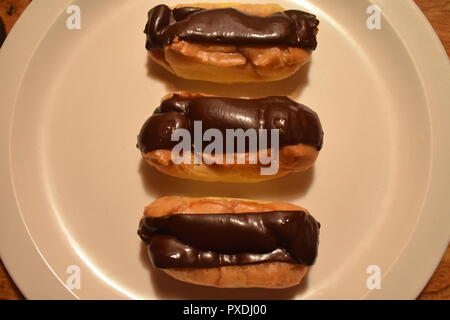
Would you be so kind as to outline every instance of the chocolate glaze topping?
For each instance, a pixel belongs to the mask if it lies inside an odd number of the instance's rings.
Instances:
[[[310,215],[302,211],[276,211],[272,212],[242,213],[236,214],[177,214],[160,217],[144,217],[140,223],[138,233],[141,238],[148,247],[150,259],[156,268],[190,268],[213,267],[232,265],[242,265],[273,261],[285,262],[310,266],[314,263],[317,255],[320,224]]]
[[[308,50],[315,50],[317,46],[316,36],[318,29],[319,22],[314,15],[298,10],[288,10],[263,17],[250,15],[238,10],[231,8],[204,9],[195,7],[186,7],[176,8],[172,10],[167,5],[158,5],[149,11],[145,32],[147,36],[146,48],[149,50],[161,48],[172,43],[177,36],[179,40],[200,43],[227,44],[236,45],[282,45],[301,48]]]
[[[176,94],[171,98],[163,101],[143,126],[138,137],[138,148],[144,153],[160,149],[171,150],[179,141],[171,141],[172,132],[177,129],[187,129],[194,138],[194,121],[202,121],[202,133],[208,129],[218,129],[223,135],[223,151],[226,152],[226,129],[279,129],[279,146],[295,145],[301,143],[313,146],[318,150],[322,148],[323,133],[320,121],[316,113],[307,107],[286,97],[270,97],[255,99],[245,99],[218,97],[184,97]],[[267,130],[267,146],[270,147],[270,130]],[[235,151],[237,148],[237,142],[235,141]],[[211,142],[203,142],[208,145]]]

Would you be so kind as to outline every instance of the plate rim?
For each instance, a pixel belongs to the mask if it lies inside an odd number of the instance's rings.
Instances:
[[[440,112],[450,116],[450,110],[445,110],[445,100],[450,97],[444,88],[450,88],[450,67],[447,54],[434,30],[418,6],[412,1],[392,2],[388,4],[383,0],[372,0],[373,3],[379,5],[385,15],[395,18],[396,32],[400,35],[414,63],[425,93],[432,122],[432,159],[428,190],[421,214],[417,221],[417,227],[412,233],[402,252],[393,263],[383,280],[402,284],[403,287],[392,285],[387,289],[371,291],[363,299],[415,299],[432,275],[447,247],[450,239],[450,220],[445,214],[450,211],[450,205],[444,191],[450,189],[450,181],[445,181],[445,176],[450,176],[450,150],[445,149],[445,142],[450,140],[450,130],[446,130],[444,121],[445,117],[433,115]],[[19,19],[0,51],[0,81],[3,85],[0,89],[0,173],[4,179],[0,196],[0,256],[5,267],[24,296],[29,299],[73,299],[77,298],[59,278],[46,261],[29,233],[17,202],[10,167],[10,146],[11,126],[16,100],[21,88],[21,81],[27,70],[28,64],[40,42],[56,19],[73,0],[47,0],[45,4],[41,1],[33,1]],[[411,264],[421,261],[421,265],[415,265],[420,272],[412,281],[405,281],[405,270],[411,270]],[[421,246],[420,239],[429,232],[435,233],[431,247]],[[31,19],[36,15],[45,15],[51,19]],[[412,18],[416,23],[413,31],[408,24]],[[26,267],[30,265],[34,266],[31,274]],[[433,56],[432,62],[426,60]],[[16,68],[7,68],[13,64]],[[34,277],[39,273],[39,279]],[[27,41],[20,41],[26,37]],[[427,210],[428,214],[422,214]]]
[[[17,97],[21,87],[21,81],[27,70],[28,64],[46,32],[53,24],[56,19],[73,0],[48,0],[45,4],[41,1],[33,1],[21,15],[5,41],[0,51],[0,80],[2,84],[0,88],[0,121],[1,125],[0,152],[0,172],[2,177],[7,177],[3,182],[2,187],[3,191],[0,195],[0,208],[2,213],[0,217],[0,256],[5,267],[17,287],[27,299],[76,299],[76,297],[58,277],[52,268],[46,261],[31,236],[21,213],[17,202],[10,164],[10,139],[12,131],[11,125]],[[32,19],[37,13],[51,18],[47,19]],[[26,267],[30,265],[34,266],[32,274]],[[28,41],[19,41],[24,37]],[[9,68],[12,64],[16,68]],[[39,273],[38,279],[34,276]],[[14,242],[14,246],[8,245]]]
[[[446,144],[450,139],[450,131],[444,119],[450,118],[450,109],[446,107],[446,102],[449,98],[448,88],[450,88],[450,67],[448,55],[436,32],[417,4],[413,1],[404,2],[396,1],[371,0],[380,7],[384,15],[395,18],[395,29],[402,37],[403,42],[414,64],[422,85],[426,100],[430,119],[432,158],[427,190],[420,215],[416,222],[417,227],[410,236],[409,240],[402,252],[393,263],[382,282],[390,281],[390,290],[375,290],[368,293],[364,298],[369,299],[397,299],[401,297],[405,299],[416,299],[426,285],[436,269],[450,242],[450,219],[446,213],[450,211],[450,204],[444,190],[450,190],[450,180],[444,178],[450,176],[450,151]],[[431,249],[422,245],[420,239],[428,234],[434,234],[433,243]],[[422,272],[411,281],[408,275],[413,263]],[[393,15],[399,12],[408,13],[403,15]],[[411,28],[411,20],[417,23]],[[395,284],[402,284],[402,289]],[[402,29],[401,35],[398,28]],[[416,252],[419,247],[421,252]]]

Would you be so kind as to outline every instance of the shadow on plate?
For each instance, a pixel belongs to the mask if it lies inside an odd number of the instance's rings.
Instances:
[[[146,191],[153,197],[157,198],[169,195],[176,195],[192,197],[205,197],[212,196],[271,200],[286,201],[305,195],[313,181],[314,175],[314,167],[304,172],[291,174],[284,177],[265,182],[255,183],[219,183],[205,182],[176,178],[163,174],[141,159],[138,170],[142,178],[143,185]]]
[[[214,95],[232,97],[244,97],[255,98],[265,96],[291,96],[296,97],[300,96],[304,89],[308,84],[308,75],[312,62],[305,65],[296,73],[287,79],[272,82],[250,83],[224,84],[193,80],[187,80],[179,77],[171,73],[149,58],[147,61],[147,73],[150,78],[154,78],[164,83],[168,92],[175,91],[184,91],[199,92]]]
[[[230,289],[209,287],[199,286],[179,281],[172,278],[160,270],[153,268],[147,254],[147,247],[142,243],[140,253],[141,262],[149,269],[151,283],[154,288],[157,299],[179,299],[210,300],[210,299],[219,300],[272,300],[291,299],[308,289],[308,277],[306,276],[298,286],[285,289],[259,289],[255,288],[243,289]]]

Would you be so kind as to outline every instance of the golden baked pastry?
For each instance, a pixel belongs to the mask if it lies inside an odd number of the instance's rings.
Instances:
[[[281,177],[290,173],[304,171],[310,168],[317,158],[323,142],[323,134],[320,122],[315,112],[304,106],[286,97],[269,97],[257,99],[244,99],[217,97],[185,92],[178,92],[166,96],[159,107],[143,126],[138,137],[138,146],[144,159],[158,170],[166,174],[181,178],[204,181],[239,182],[258,182]],[[198,152],[190,147],[197,137],[195,128],[196,122],[201,122],[203,137],[208,129],[218,129],[223,137],[222,152],[212,153],[204,153],[209,142],[202,141],[204,148]],[[174,148],[179,142],[172,141],[172,135],[176,129],[186,129],[193,138],[185,154],[187,161],[174,161]],[[235,148],[229,151],[226,144],[233,139],[226,133],[232,129],[237,136],[239,129],[250,135],[249,129],[254,131],[256,148],[250,148],[250,137],[246,142],[246,149],[237,150],[239,141],[234,142]],[[261,140],[261,129],[268,131],[264,134],[267,144]],[[278,140],[271,135],[274,128],[278,133]],[[202,159],[195,162],[195,155]],[[278,147],[271,144],[277,143]]]
[[[284,288],[298,285],[307,272],[308,267],[314,263],[317,255],[318,239],[320,224],[303,208],[289,203],[273,202],[263,202],[240,199],[222,198],[191,198],[170,196],[158,199],[145,208],[144,215],[140,223],[138,233],[148,248],[150,258],[154,266],[176,279],[193,284],[226,288],[246,288],[250,287],[271,288]]]
[[[147,35],[147,46],[149,57],[168,70],[183,78],[224,83],[274,81],[284,79],[294,74],[298,69],[309,61],[312,52],[317,46],[316,36],[319,22],[314,15],[298,10],[285,10],[277,4],[260,4],[220,3],[214,4],[197,3],[178,5],[171,9],[165,5],[156,6],[150,11],[145,31]]]

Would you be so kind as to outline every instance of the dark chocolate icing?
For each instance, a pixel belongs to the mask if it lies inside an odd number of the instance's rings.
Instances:
[[[188,268],[213,267],[231,265],[241,265],[274,261],[285,262],[310,266],[314,263],[317,255],[319,230],[320,224],[310,215],[302,211],[276,211],[268,212],[229,214],[177,214],[160,217],[146,217],[141,220],[138,232],[141,238],[148,247],[150,259],[156,268]]]
[[[223,151],[226,151],[226,129],[274,129],[279,129],[279,146],[295,145],[301,143],[313,146],[317,149],[321,150],[323,139],[323,131],[317,114],[307,107],[286,97],[270,97],[255,99],[245,99],[218,97],[193,97],[185,98],[176,94],[171,98],[163,101],[143,126],[138,137],[138,148],[144,153],[160,149],[171,150],[179,141],[171,141],[172,132],[177,129],[185,129],[190,131],[192,138],[194,133],[193,125],[195,121],[202,121],[202,133],[208,129],[217,128],[223,135]],[[267,131],[267,144],[270,148],[270,130]],[[237,142],[235,141],[235,153]]]
[[[180,40],[199,43],[205,43],[239,45],[282,45],[301,48],[308,50],[315,50],[317,46],[316,36],[319,22],[314,15],[298,10],[287,10],[264,17],[250,15],[232,8],[205,9],[193,7],[186,7],[176,8],[172,10],[167,5],[158,5],[149,11],[145,32],[147,36],[147,50],[158,49],[173,42],[176,36]]]

